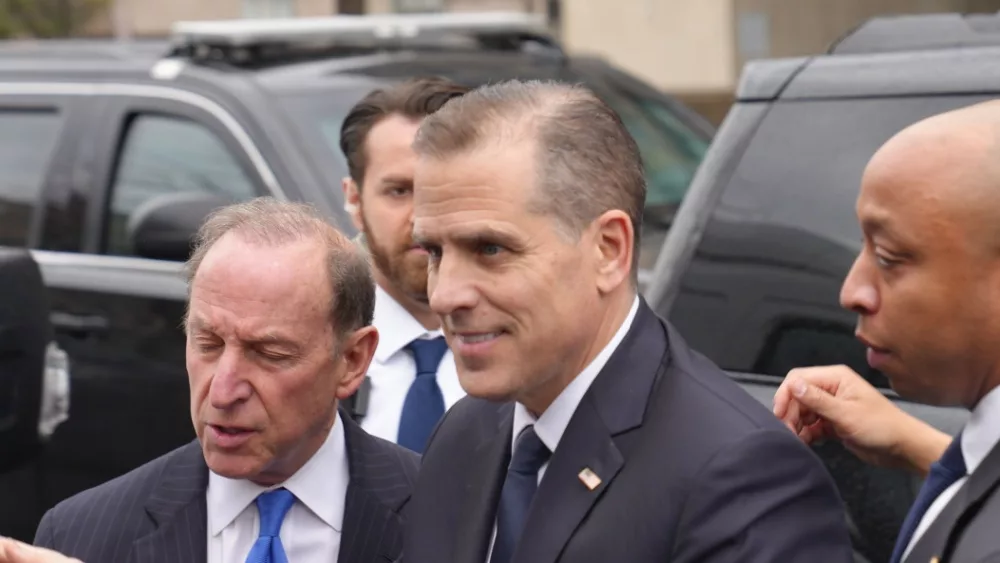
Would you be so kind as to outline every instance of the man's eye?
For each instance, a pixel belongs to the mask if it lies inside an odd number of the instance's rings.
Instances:
[[[500,245],[494,244],[485,244],[480,246],[480,252],[485,255],[489,256],[493,256],[499,254],[503,249]]]
[[[889,269],[899,264],[901,261],[876,253],[875,258],[876,262],[880,268]]]

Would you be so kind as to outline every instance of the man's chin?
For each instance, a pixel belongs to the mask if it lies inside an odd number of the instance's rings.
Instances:
[[[259,473],[262,465],[254,455],[238,453],[217,451],[209,447],[203,447],[203,452],[206,464],[213,473],[229,479],[251,479]]]

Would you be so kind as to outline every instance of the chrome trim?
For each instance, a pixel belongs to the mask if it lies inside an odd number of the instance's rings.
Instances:
[[[185,301],[187,297],[187,286],[184,276],[182,263],[138,258],[30,250],[31,254],[38,264],[46,285],[53,288],[129,295],[139,297]]]

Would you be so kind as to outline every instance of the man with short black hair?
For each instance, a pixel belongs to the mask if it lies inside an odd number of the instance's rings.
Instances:
[[[453,358],[441,333],[439,318],[429,309],[427,297],[427,254],[412,241],[413,170],[415,159],[411,146],[416,130],[423,118],[468,90],[464,87],[441,78],[415,78],[387,88],[373,91],[355,105],[346,117],[341,130],[341,148],[347,160],[350,175],[342,180],[347,207],[372,258],[377,288],[374,322],[381,336],[365,385],[353,399],[360,423],[369,433],[400,444],[420,453],[432,429],[447,409],[465,394],[458,381]]]

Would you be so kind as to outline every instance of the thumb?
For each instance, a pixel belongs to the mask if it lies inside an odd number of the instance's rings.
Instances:
[[[836,419],[842,408],[836,397],[820,387],[809,382],[803,378],[799,378],[791,384],[791,391],[796,400],[806,407],[822,419]]]

